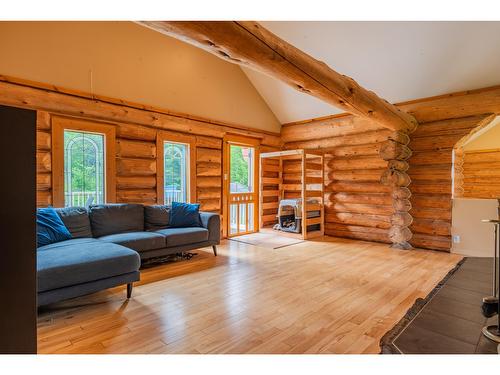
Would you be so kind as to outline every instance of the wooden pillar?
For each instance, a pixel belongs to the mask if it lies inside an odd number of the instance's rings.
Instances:
[[[382,159],[388,161],[388,168],[383,174],[381,178],[381,183],[392,188],[392,199],[394,211],[391,217],[391,227],[389,231],[389,237],[392,242],[391,247],[395,248],[408,250],[413,248],[409,242],[412,237],[412,233],[409,227],[412,223],[413,219],[410,213],[411,207],[410,199],[411,193],[409,187],[411,180],[407,172],[409,165],[407,161],[411,156],[412,152],[408,146],[410,139],[407,133],[399,132],[394,132],[382,146],[379,153]]]

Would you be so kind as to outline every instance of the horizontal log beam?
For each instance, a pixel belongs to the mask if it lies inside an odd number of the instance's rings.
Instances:
[[[260,139],[260,144],[275,147],[281,147],[282,143],[278,134],[255,130],[242,127],[236,127],[171,115],[165,113],[152,111],[145,109],[140,109],[74,95],[69,95],[47,89],[42,89],[18,84],[3,82],[0,74],[0,104],[10,106],[45,111],[58,114],[106,121],[123,124],[117,127],[116,137],[121,138],[154,141],[157,130],[180,132],[192,135],[222,139],[228,133],[235,133],[239,135],[248,136]]]
[[[326,65],[281,39],[255,22],[251,21],[245,22],[225,21],[221,22],[157,21],[141,21],[140,24],[166,35],[179,39],[203,49],[229,62],[245,66],[264,73],[282,81],[298,91],[314,96],[336,107],[359,116],[370,119],[384,127],[395,130],[411,132],[416,128],[417,122],[414,117],[379,97],[374,93],[363,88],[352,79],[338,73]]]

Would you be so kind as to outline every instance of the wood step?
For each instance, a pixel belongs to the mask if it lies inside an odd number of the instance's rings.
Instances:
[[[306,211],[317,211],[321,209],[321,204],[317,203],[306,203]]]
[[[279,202],[275,201],[277,202],[270,202],[262,203],[262,209],[277,209],[279,205]]]
[[[319,197],[319,198],[323,197],[323,192],[320,190],[307,190],[305,194],[306,196],[306,198],[310,198]]]
[[[306,182],[306,184],[322,184],[323,182],[323,178],[321,177],[312,177],[306,176],[305,180]]]
[[[283,190],[292,191],[302,191],[302,185],[300,184],[283,184],[282,187]]]
[[[279,165],[262,165],[262,171],[265,172],[280,172],[281,169]]]
[[[261,193],[262,196],[264,197],[275,196],[279,196],[279,190],[263,190]]]
[[[319,216],[321,217],[309,218],[306,220],[306,224],[307,226],[311,225],[322,224],[323,222],[323,217]]]
[[[276,215],[263,215],[262,218],[262,222],[266,223],[273,222],[277,222],[277,218]]]
[[[265,184],[269,184],[276,185],[280,184],[280,180],[279,178],[263,177],[262,179],[262,183]]]

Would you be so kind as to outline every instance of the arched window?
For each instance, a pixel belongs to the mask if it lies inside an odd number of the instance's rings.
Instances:
[[[86,206],[92,204],[100,204],[104,203],[104,177],[104,135],[70,130],[64,130],[64,194],[65,206]]]

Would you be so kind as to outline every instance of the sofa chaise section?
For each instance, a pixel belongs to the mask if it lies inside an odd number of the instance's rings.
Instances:
[[[132,283],[139,280],[140,276],[139,270],[140,264],[140,258],[136,252],[123,246],[104,242],[91,238],[78,238],[39,247],[37,253],[38,305],[43,305],[95,292],[104,289],[124,284],[128,284],[128,297],[130,297]]]

